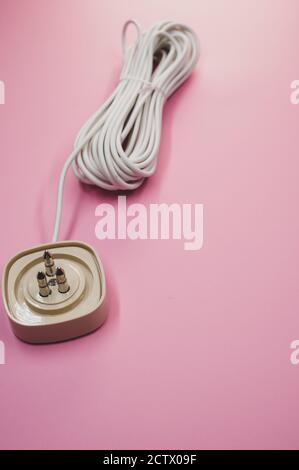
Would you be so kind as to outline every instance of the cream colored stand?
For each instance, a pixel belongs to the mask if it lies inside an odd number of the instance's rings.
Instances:
[[[66,340],[86,334],[100,327],[105,320],[107,313],[105,298],[106,294],[105,276],[102,265],[94,250],[88,245],[82,242],[72,241],[65,241],[49,244],[41,245],[22,252],[12,258],[5,267],[2,288],[4,305],[14,332],[20,339],[32,343],[46,343]],[[51,294],[47,297],[40,297],[36,279],[37,272],[44,269],[43,254],[45,250],[49,250],[53,256],[56,266],[61,266],[66,272],[70,288],[68,292],[63,294],[58,291],[55,281],[50,279]]]

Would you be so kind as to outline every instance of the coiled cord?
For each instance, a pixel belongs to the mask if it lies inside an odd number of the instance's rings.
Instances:
[[[112,94],[96,113],[83,125],[75,141],[73,150],[64,164],[59,181],[55,223],[52,241],[57,241],[60,227],[64,181],[67,170],[71,164],[75,174],[81,181],[109,190],[131,190],[140,186],[145,179],[152,175],[155,171],[160,140],[163,107],[166,100],[189,76],[197,63],[199,52],[197,38],[193,31],[185,25],[173,22],[163,22],[155,24],[148,32],[142,32],[136,21],[130,20],[124,24],[122,34],[123,56],[123,66],[119,82]],[[126,47],[126,33],[129,24],[134,24],[137,31],[137,38],[133,45]]]

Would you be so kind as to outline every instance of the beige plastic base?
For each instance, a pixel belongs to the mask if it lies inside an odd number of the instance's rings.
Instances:
[[[65,241],[41,245],[22,252],[13,257],[8,263],[4,271],[2,291],[4,304],[13,330],[17,337],[27,342],[34,343],[45,343],[62,341],[84,335],[100,327],[105,320],[107,312],[105,299],[106,295],[105,277],[102,265],[94,250],[88,245],[82,242],[72,241]],[[47,297],[40,297],[36,280],[37,272],[44,269],[43,254],[45,250],[50,250],[56,265],[64,268],[71,289],[65,294],[60,294],[55,286],[51,289],[51,294]]]

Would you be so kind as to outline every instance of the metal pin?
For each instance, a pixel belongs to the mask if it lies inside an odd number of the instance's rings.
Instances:
[[[47,276],[54,276],[55,274],[55,265],[52,256],[48,250],[46,250],[43,256],[45,268]]]
[[[48,297],[51,292],[51,290],[48,285],[45,273],[43,271],[39,271],[37,275],[37,278],[39,290],[39,294],[43,297]]]
[[[58,289],[58,290],[60,293],[64,293],[68,292],[70,288],[67,281],[64,270],[60,267],[57,267],[56,272],[56,278]]]

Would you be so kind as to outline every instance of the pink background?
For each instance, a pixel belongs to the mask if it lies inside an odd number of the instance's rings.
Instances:
[[[205,212],[204,248],[197,252],[184,252],[182,241],[98,241],[94,234],[96,205],[102,202],[116,203],[115,195],[79,185],[73,174],[69,173],[65,190],[62,237],[85,240],[96,248],[105,265],[112,312],[105,326],[90,336],[62,344],[42,346],[25,345],[13,336],[2,305],[0,313],[0,338],[6,346],[6,365],[0,366],[0,448],[108,448],[112,449],[163,448],[298,448],[299,434],[298,404],[299,388],[299,368],[290,364],[290,342],[299,338],[298,285],[299,247],[298,127],[299,107],[290,103],[290,82],[299,78],[298,30],[299,2],[295,0],[123,0],[0,0],[0,78],[6,84],[6,104],[0,108],[1,267],[18,251],[49,240],[52,233],[57,179],[80,126],[111,92],[118,78],[121,61],[120,33],[123,21],[134,16],[146,29],[159,19],[174,19],[191,25],[200,36],[202,55],[194,77],[178,91],[166,106],[158,171],[142,189],[129,196],[129,202],[203,203]]]

